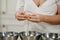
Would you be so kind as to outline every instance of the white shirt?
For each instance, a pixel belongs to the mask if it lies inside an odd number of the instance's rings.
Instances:
[[[57,5],[59,5],[60,7],[60,0],[46,0],[46,2],[45,2],[39,7],[37,7],[33,1],[34,0],[17,0],[17,6],[16,4],[17,8],[16,6],[16,11],[21,10],[19,11],[24,10],[26,12],[28,13],[26,14],[34,14],[32,13],[37,14],[50,15],[52,15],[50,16],[56,15],[57,9]],[[52,25],[44,22],[36,23],[34,23],[26,20],[22,22],[21,21],[22,25],[21,26],[25,28],[23,29],[26,29],[21,31],[26,31],[27,27],[29,31],[36,31],[43,32],[47,32],[60,33],[60,25]]]

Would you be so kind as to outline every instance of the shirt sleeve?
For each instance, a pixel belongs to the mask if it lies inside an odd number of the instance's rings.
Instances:
[[[60,6],[60,0],[57,0],[57,5]]]
[[[24,0],[17,0],[16,7],[16,11],[20,11],[24,10]]]

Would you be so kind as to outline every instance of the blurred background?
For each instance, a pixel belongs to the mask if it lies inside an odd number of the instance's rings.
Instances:
[[[12,31],[19,32],[24,29],[21,29],[24,27],[22,27],[18,24],[23,24],[21,23],[15,18],[16,10],[16,4],[17,0],[0,0],[0,31],[4,32],[5,31]]]

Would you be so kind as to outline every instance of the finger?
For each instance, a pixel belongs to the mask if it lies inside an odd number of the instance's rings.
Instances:
[[[16,17],[25,17],[27,15],[19,15]]]
[[[30,16],[31,19],[36,19],[38,17],[34,16]]]
[[[24,13],[19,13],[22,15],[24,15]]]
[[[37,23],[38,23],[40,22],[35,19],[29,19],[29,21]]]
[[[25,18],[30,19],[30,16],[25,16]]]
[[[16,20],[23,21],[25,20],[18,19]]]
[[[22,17],[21,17],[17,17],[17,19],[27,19]]]
[[[27,19],[30,21],[36,21],[36,19]]]
[[[18,14],[25,15],[25,12],[21,12]]]

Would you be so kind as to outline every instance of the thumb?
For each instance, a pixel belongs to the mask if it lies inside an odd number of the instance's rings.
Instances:
[[[25,15],[25,12],[24,11],[19,14],[24,15]]]

